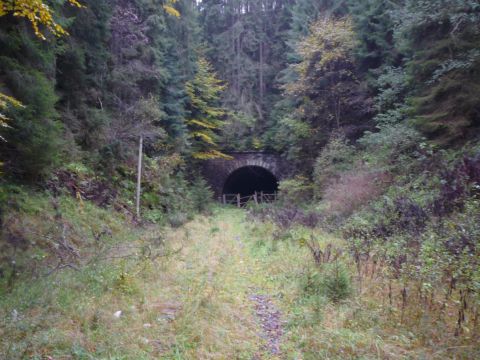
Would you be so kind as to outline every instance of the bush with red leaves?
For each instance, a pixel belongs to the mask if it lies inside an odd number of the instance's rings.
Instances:
[[[432,209],[435,216],[445,216],[457,210],[462,211],[466,199],[475,195],[475,193],[480,193],[480,154],[475,157],[464,157],[463,160],[452,169],[443,171],[441,175],[442,180],[442,184],[439,196],[432,205]]]
[[[391,180],[391,176],[383,172],[376,172],[361,170],[347,172],[341,175],[339,179],[326,188],[324,194],[324,198],[329,205],[327,211],[332,215],[348,216],[361,207],[367,204],[372,200],[376,199],[384,191]]]

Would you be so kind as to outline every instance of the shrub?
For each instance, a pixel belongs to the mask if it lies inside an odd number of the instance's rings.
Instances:
[[[327,212],[332,215],[339,216],[347,216],[352,214],[353,212],[379,196],[385,189],[390,180],[390,176],[386,173],[376,172],[364,170],[343,173],[337,181],[331,184],[325,189],[324,198],[328,204],[327,208]]]
[[[480,155],[473,158],[465,157],[451,170],[443,170],[441,176],[442,180],[441,185],[440,194],[434,202],[432,206],[434,214],[438,216],[443,216],[451,213],[457,210],[463,210],[465,200],[479,192],[480,178]]]
[[[418,150],[420,145],[424,143],[424,138],[413,128],[403,123],[391,125],[382,125],[378,127],[379,131],[374,133],[370,132],[366,132],[359,142],[366,150],[366,154],[370,154],[368,160],[374,163],[378,163],[384,165],[398,166],[403,157],[408,157],[416,150]]]
[[[314,171],[315,195],[320,198],[324,189],[328,183],[333,178],[340,172],[347,171],[351,166],[355,154],[354,147],[348,144],[347,140],[343,134],[339,133],[332,135],[328,143],[324,148],[315,162]]]
[[[287,204],[299,204],[308,202],[312,197],[313,193],[313,189],[312,185],[306,177],[300,176],[296,176],[295,178],[284,180],[280,182],[279,187],[279,199],[282,203]]]
[[[177,228],[181,226],[187,222],[188,220],[188,214],[180,212],[177,212],[173,213],[168,216],[168,220],[171,226],[175,228]]]
[[[154,158],[145,157],[144,175],[142,181],[142,212],[146,220],[161,224],[167,221],[174,227],[180,226],[188,220],[197,212],[205,212],[209,209],[212,202],[213,195],[211,190],[204,179],[198,176],[192,181],[188,181],[183,171],[184,167],[184,160],[178,153],[165,156],[161,156]],[[121,177],[123,178],[120,184],[124,189],[123,197],[133,199],[135,196],[135,184],[136,176],[135,172],[126,170]]]
[[[275,224],[281,232],[285,232],[295,226],[300,225],[306,228],[310,228],[312,229],[316,227],[321,223],[323,219],[322,215],[317,212],[310,210],[306,210],[294,205],[284,206],[274,206],[270,204],[266,205],[262,204],[248,209],[248,217],[253,221],[270,222]]]

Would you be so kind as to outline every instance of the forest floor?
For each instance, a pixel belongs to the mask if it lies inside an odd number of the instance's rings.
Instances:
[[[408,332],[393,328],[390,332],[378,322],[378,300],[365,301],[354,298],[337,305],[318,296],[307,296],[304,291],[307,275],[313,263],[309,250],[289,241],[271,241],[272,228],[268,224],[259,226],[247,221],[245,212],[237,209],[216,208],[211,216],[200,216],[182,227],[163,232],[163,254],[153,259],[125,256],[125,249],[112,254],[107,263],[98,263],[76,271],[65,269],[43,279],[28,282],[0,298],[0,359],[110,359],[243,359],[247,360],[274,359],[378,359],[443,358],[441,353],[419,353]],[[159,230],[153,226],[135,233],[134,237],[143,238],[157,234]],[[341,243],[341,240],[322,235],[327,243]]]

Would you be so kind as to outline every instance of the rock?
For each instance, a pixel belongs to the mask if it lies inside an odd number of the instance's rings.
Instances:
[[[15,308],[12,312],[12,320],[13,322],[17,322],[19,318],[19,315],[17,310]]]
[[[116,318],[120,318],[122,316],[123,312],[120,310],[116,312],[115,311],[114,316]]]

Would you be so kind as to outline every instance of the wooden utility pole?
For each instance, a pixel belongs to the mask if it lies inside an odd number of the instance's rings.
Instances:
[[[137,180],[136,201],[136,214],[137,220],[140,220],[140,206],[141,188],[142,168],[143,146],[143,135],[140,136],[139,147],[138,159]]]

